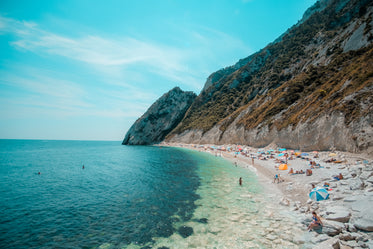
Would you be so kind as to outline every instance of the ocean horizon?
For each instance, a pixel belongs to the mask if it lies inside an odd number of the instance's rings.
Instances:
[[[222,246],[233,248],[245,248],[248,243],[266,249],[264,229],[257,229],[257,224],[269,226],[272,218],[264,207],[268,198],[264,194],[255,174],[246,168],[238,167],[223,158],[210,154],[182,148],[155,146],[123,146],[120,141],[34,140],[15,140],[1,139],[0,144],[0,175],[2,180],[0,184],[0,248],[186,248],[190,247],[211,248]],[[243,177],[243,187],[238,184],[239,177]],[[289,248],[299,248],[295,245]]]

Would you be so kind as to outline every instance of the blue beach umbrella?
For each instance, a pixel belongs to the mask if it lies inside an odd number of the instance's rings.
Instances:
[[[280,157],[286,155],[283,153],[277,155]]]
[[[306,153],[301,153],[301,156],[308,156],[310,154]]]
[[[279,149],[279,151],[286,151],[288,149],[284,148],[280,148],[282,149]]]
[[[310,199],[316,201],[324,200],[328,199],[329,195],[328,191],[324,188],[318,187],[314,188],[313,188],[310,193],[309,196]]]

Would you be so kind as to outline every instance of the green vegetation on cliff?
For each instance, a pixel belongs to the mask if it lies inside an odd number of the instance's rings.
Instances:
[[[373,45],[368,45],[349,51],[344,51],[348,37],[359,26],[351,24],[356,19],[360,23],[365,23],[364,35],[368,37],[366,42],[371,44],[373,39],[371,24],[372,18],[372,13],[367,13],[368,9],[372,7],[372,2],[367,0],[360,1],[356,0],[345,1],[339,0],[331,0],[323,10],[317,2],[313,9],[322,9],[313,13],[306,19],[291,28],[280,38],[260,51],[242,60],[237,69],[237,65],[220,70],[210,76],[212,81],[195,100],[182,121],[170,135],[177,134],[190,130],[201,130],[205,132],[218,125],[222,132],[235,120],[247,129],[255,128],[261,125],[268,125],[280,129],[316,118],[320,115],[338,111],[345,114],[347,124],[372,110]]]

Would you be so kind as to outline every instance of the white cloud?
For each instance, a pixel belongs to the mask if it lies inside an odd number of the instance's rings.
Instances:
[[[198,26],[194,27],[194,30],[179,30],[179,33],[188,38],[193,45],[192,47],[188,48],[159,44],[153,41],[149,41],[141,40],[130,37],[124,37],[112,39],[93,34],[82,35],[81,37],[70,37],[64,36],[41,29],[37,24],[30,22],[22,22],[8,18],[0,17],[0,25],[2,31],[11,32],[17,35],[17,40],[11,43],[16,48],[22,49],[41,54],[57,55],[63,57],[87,64],[102,72],[106,76],[113,78],[113,74],[105,74],[105,72],[111,72],[116,71],[120,73],[130,67],[136,66],[140,67],[145,71],[152,73],[164,78],[169,81],[176,81],[175,84],[179,83],[185,86],[189,89],[201,89],[208,75],[218,68],[211,68],[211,61],[215,63],[219,58],[222,62],[222,66],[227,66],[226,61],[221,58],[231,51],[245,51],[249,52],[249,50],[240,40],[221,32],[204,27]],[[119,79],[124,82],[126,81],[123,77]]]
[[[11,46],[19,50],[21,54],[26,51],[34,54],[43,64],[28,65],[26,60],[15,61],[10,59],[0,67],[0,106],[5,107],[0,109],[0,118],[5,124],[6,119],[23,120],[36,120],[41,118],[48,120],[80,120],[84,118],[106,122],[105,126],[111,126],[114,120],[122,120],[128,126],[145,112],[156,99],[160,97],[162,91],[167,91],[175,86],[179,86],[185,90],[193,90],[198,93],[207,77],[215,70],[236,62],[230,57],[233,52],[249,50],[241,41],[225,33],[199,26],[184,30],[176,25],[170,28],[177,31],[174,44],[164,44],[150,40],[122,36],[114,38],[82,30],[79,37],[63,35],[58,33],[45,30],[36,23],[16,20],[11,18],[7,18],[0,15],[0,34],[11,34]]]
[[[153,93],[144,91],[132,86],[125,86],[119,85],[109,88],[104,85],[89,85],[79,84],[71,80],[65,80],[60,78],[69,78],[69,75],[62,75],[50,70],[46,70],[29,66],[18,66],[9,71],[0,70],[0,87],[2,90],[0,93],[0,106],[3,107],[0,113],[3,118],[24,118],[47,117],[61,119],[72,117],[79,117],[124,118],[135,119],[142,115],[150,105],[157,97]],[[16,75],[11,72],[15,71],[20,73]]]

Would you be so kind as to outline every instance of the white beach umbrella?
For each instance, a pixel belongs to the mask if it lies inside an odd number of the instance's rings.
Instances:
[[[317,188],[313,188],[310,193],[309,196],[310,199],[316,201],[324,200],[328,199],[329,195],[328,191],[324,188],[320,187],[315,187]]]

